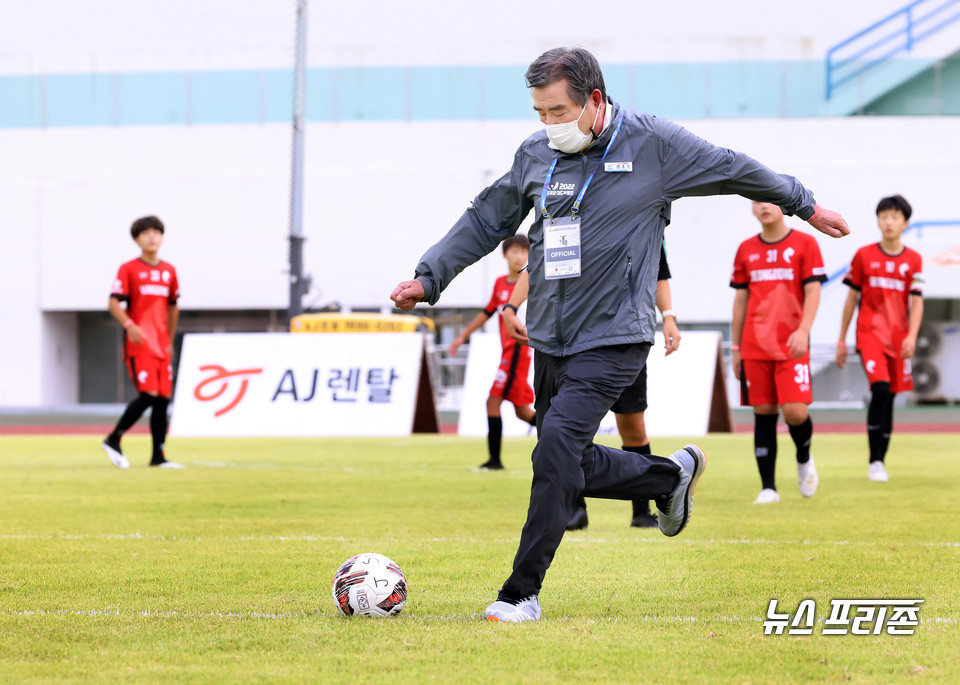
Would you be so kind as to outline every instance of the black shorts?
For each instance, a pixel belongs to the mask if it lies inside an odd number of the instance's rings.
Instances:
[[[620,396],[610,410],[616,414],[633,414],[646,411],[647,407],[647,371],[645,365],[641,370],[633,384],[622,392]]]

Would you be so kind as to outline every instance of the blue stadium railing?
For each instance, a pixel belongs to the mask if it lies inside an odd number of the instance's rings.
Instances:
[[[917,44],[960,19],[960,0],[916,0],[834,46],[826,54],[826,99],[830,100],[837,88],[890,59],[901,52],[911,52]]]
[[[924,221],[911,223],[902,235],[907,235],[912,232],[916,232],[921,239],[922,237],[924,228],[930,228],[950,226],[960,226],[960,220],[934,220],[930,221]],[[837,281],[845,275],[849,267],[845,266],[833,272],[823,284],[825,286]]]

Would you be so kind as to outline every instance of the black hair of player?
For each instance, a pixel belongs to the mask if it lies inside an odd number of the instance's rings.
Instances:
[[[528,237],[522,234],[518,234],[504,240],[502,246],[503,253],[505,256],[510,247],[517,246],[521,247],[529,252],[530,244]]]
[[[144,231],[150,229],[157,229],[162,235],[164,232],[164,225],[158,217],[152,216],[153,215],[137,219],[131,226],[130,231],[132,238],[135,239]]]
[[[897,194],[892,196],[881,199],[876,208],[876,214],[879,215],[881,211],[893,210],[897,210],[901,212],[905,220],[909,220],[912,213],[912,207],[901,195]]]

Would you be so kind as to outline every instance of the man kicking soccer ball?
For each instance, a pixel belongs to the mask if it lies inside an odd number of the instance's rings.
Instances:
[[[139,396],[129,403],[113,431],[101,444],[114,466],[127,469],[130,463],[121,450],[121,437],[136,422],[148,408],[152,409],[150,425],[153,443],[151,466],[182,469],[184,465],[166,460],[163,447],[167,430],[167,410],[172,392],[172,342],[179,315],[177,304],[179,289],[176,271],[172,265],[159,259],[158,252],[163,241],[164,225],[156,216],[149,216],[134,221],[129,232],[142,251],[140,257],[122,264],[113,285],[109,302],[109,312],[125,329],[123,353],[125,364]]]
[[[419,301],[435,304],[454,277],[516,232],[534,207],[537,216],[530,230],[530,291],[527,326],[534,357],[535,393],[547,401],[545,413],[537,412],[538,440],[532,455],[533,475],[528,512],[510,575],[484,614],[489,621],[539,621],[541,611],[538,599],[546,573],[563,538],[578,496],[625,500],[654,499],[659,510],[658,525],[665,536],[677,536],[688,524],[696,485],[707,464],[701,448],[690,444],[666,457],[627,452],[593,442],[601,421],[619,396],[638,376],[653,342],[656,319],[654,305],[659,250],[674,201],[684,196],[740,193],[755,200],[774,202],[836,238],[850,233],[841,215],[816,206],[811,192],[793,178],[776,173],[745,155],[712,145],[675,124],[653,116],[628,111],[608,97],[597,58],[582,48],[555,48],[538,57],[525,73],[535,109],[546,129],[533,134],[518,147],[511,170],[478,195],[448,233],[422,256],[412,279],[401,281],[389,295],[399,310],[410,311]]]

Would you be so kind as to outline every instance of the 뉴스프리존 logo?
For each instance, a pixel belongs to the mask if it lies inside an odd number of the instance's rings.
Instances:
[[[240,380],[235,397],[225,406],[214,413],[214,417],[220,417],[235,408],[243,398],[248,388],[250,377],[261,373],[263,369],[259,368],[242,369],[234,371],[228,371],[225,367],[215,364],[200,366],[200,372],[213,372],[211,376],[201,382],[195,387],[194,396],[198,401],[205,402],[216,400],[226,392],[233,379]],[[204,389],[208,384],[220,382],[219,388],[209,394],[204,394]]]
[[[820,631],[821,635],[879,635],[883,633],[891,635],[913,635],[920,622],[919,612],[924,600],[919,598],[901,599],[844,599],[830,599],[830,616],[821,619],[822,627]],[[778,612],[778,599],[771,599],[768,606],[766,618],[763,622],[764,635],[783,635],[785,630],[787,635],[813,635],[816,622],[816,600],[806,599],[800,602],[795,612]]]

